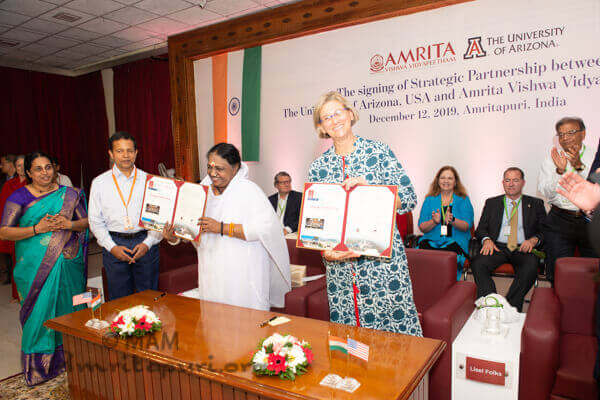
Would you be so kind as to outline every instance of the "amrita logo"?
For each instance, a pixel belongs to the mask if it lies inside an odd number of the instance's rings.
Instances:
[[[370,60],[370,70],[373,72],[379,72],[383,70],[384,66],[384,57],[378,54],[375,54]]]
[[[398,51],[389,52],[385,57],[378,54],[376,54],[370,58],[370,69],[372,73],[398,71],[424,67],[456,61],[456,56],[451,42],[439,42],[417,46],[410,48],[405,48]]]
[[[462,58],[467,59],[471,59],[475,57],[479,58],[486,56],[486,51],[484,50],[481,42],[482,40],[481,36],[477,37],[473,37],[468,39],[468,46],[466,51]]]

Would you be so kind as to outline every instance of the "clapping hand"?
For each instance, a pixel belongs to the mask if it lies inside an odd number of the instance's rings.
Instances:
[[[551,157],[554,163],[558,169],[562,171],[566,170],[568,160],[563,151],[558,151],[556,147],[553,147],[551,153]]]
[[[557,188],[557,192],[565,197],[578,207],[587,211],[595,209],[600,202],[600,186],[597,184],[593,184],[574,172],[567,172],[559,181],[560,187]]]
[[[436,225],[440,223],[441,221],[441,214],[439,209],[432,211],[432,219],[433,221]]]
[[[451,211],[447,211],[445,214],[445,225],[452,224],[453,219],[453,215]]]

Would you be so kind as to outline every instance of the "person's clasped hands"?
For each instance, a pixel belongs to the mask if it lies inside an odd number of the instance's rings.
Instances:
[[[59,214],[54,215],[46,214],[35,226],[36,233],[55,232],[61,230],[71,230],[73,225],[72,221],[68,219],[64,216]]]

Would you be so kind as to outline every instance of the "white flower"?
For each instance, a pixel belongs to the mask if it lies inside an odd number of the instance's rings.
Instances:
[[[257,352],[255,354],[252,360],[252,361],[255,365],[254,368],[258,370],[266,368],[268,364],[268,356],[263,348]]]
[[[288,366],[292,369],[292,372],[296,373],[296,366],[305,363],[307,360],[304,351],[299,345],[295,345],[290,348],[285,347],[287,354],[287,362]]]
[[[280,333],[276,333],[264,340],[263,345],[263,347],[267,347],[271,344],[276,345],[274,344],[279,344],[283,345],[284,341],[284,337],[279,334]]]
[[[128,321],[122,329],[122,332],[131,335],[135,330],[135,325],[132,320]]]

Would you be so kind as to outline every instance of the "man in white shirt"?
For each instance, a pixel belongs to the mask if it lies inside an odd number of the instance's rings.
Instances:
[[[116,299],[137,292],[158,287],[159,262],[159,243],[162,237],[159,232],[149,232],[138,226],[143,199],[146,176],[145,172],[135,167],[137,152],[135,139],[126,132],[117,132],[109,138],[109,156],[114,162],[113,168],[96,177],[92,182],[88,216],[90,228],[96,237],[99,245],[103,247],[103,261],[107,279],[107,287],[105,292],[107,299]]]
[[[281,171],[276,174],[274,180],[274,185],[278,192],[270,196],[269,195],[269,200],[281,222],[284,229],[284,234],[296,232],[298,228],[299,217],[302,199],[302,193],[292,190],[291,181],[291,177],[286,171]]]
[[[589,175],[590,170],[594,157],[595,149],[587,147],[583,142],[586,134],[584,122],[580,118],[566,117],[558,121],[555,127],[559,148],[554,147],[544,160],[541,167],[538,185],[538,190],[547,200],[551,206],[550,211],[546,218],[544,232],[546,256],[545,262],[547,279],[553,282],[554,278],[554,265],[557,258],[564,257],[572,257],[577,246],[582,257],[596,257],[587,235],[587,220],[579,208],[566,198],[557,192],[558,182],[565,172],[571,171],[585,178]]]

